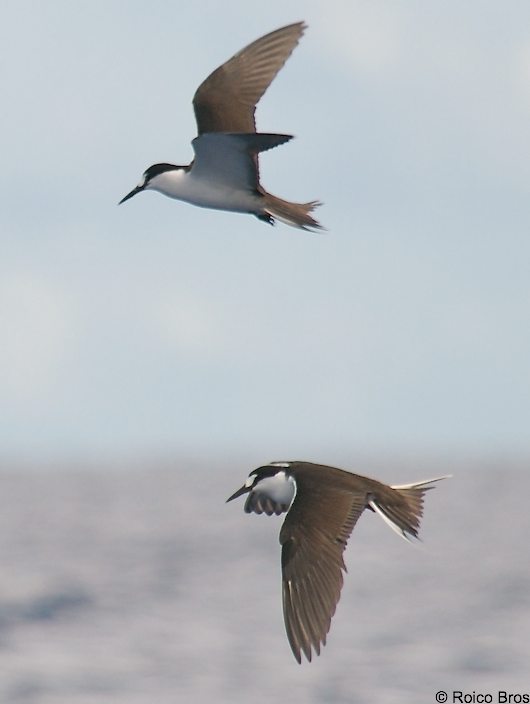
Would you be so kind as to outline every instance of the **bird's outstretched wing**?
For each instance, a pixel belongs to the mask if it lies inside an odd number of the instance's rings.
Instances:
[[[282,590],[284,619],[290,646],[297,661],[301,663],[301,652],[310,662],[313,649],[319,655],[321,645],[325,644],[331,621],[338,603],[343,583],[343,573],[346,569],[343,559],[343,553],[350,535],[358,519],[366,507],[366,492],[341,492],[316,484],[306,489],[300,486],[300,477],[298,492],[304,496],[303,502],[294,501],[281,529],[280,540],[282,547]],[[313,518],[318,514],[319,520]]]
[[[255,111],[256,105],[301,38],[306,26],[302,21],[274,31],[258,39],[240,51],[206,78],[196,91],[193,102],[199,135],[206,132],[235,132],[248,133],[256,131],[255,120]]]
[[[258,189],[259,179],[257,164],[257,154],[284,143],[291,139],[291,135],[286,135],[259,133],[241,134],[213,133],[206,133],[195,138],[192,142],[195,154],[192,171],[194,175],[206,182],[220,183],[223,187],[237,190],[254,192]]]

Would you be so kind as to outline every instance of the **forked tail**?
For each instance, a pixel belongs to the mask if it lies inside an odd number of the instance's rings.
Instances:
[[[411,484],[388,487],[392,493],[383,492],[379,495],[374,494],[369,501],[370,507],[383,518],[386,523],[396,532],[405,539],[417,538],[423,511],[424,494],[429,490],[434,488],[432,484],[448,477],[449,475],[429,480]]]
[[[289,225],[305,230],[321,230],[325,229],[310,213],[321,204],[319,201],[313,201],[306,203],[295,203],[286,201],[264,191],[263,215],[259,217],[273,224],[275,219],[277,219]]]

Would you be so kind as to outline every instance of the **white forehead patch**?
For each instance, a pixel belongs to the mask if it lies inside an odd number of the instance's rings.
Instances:
[[[247,479],[244,485],[244,486],[248,488],[252,487],[256,479],[256,475],[250,475]]]
[[[288,468],[292,465],[291,464],[290,462],[271,462],[270,465],[271,466],[286,468]]]

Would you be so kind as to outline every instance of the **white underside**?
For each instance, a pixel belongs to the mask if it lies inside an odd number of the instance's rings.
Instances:
[[[275,475],[261,479],[258,481],[252,491],[256,493],[264,495],[276,504],[290,505],[294,499],[296,492],[296,483],[292,476],[287,476],[282,470]]]
[[[281,135],[206,133],[195,138],[192,143],[195,154],[195,158],[189,169],[177,168],[163,172],[151,179],[146,187],[156,190],[169,197],[185,201],[201,207],[240,212],[260,212],[263,199],[256,191],[258,180],[256,154],[277,144]]]
[[[210,181],[195,177],[192,168],[189,172],[182,169],[164,172],[150,181],[146,188],[157,191],[171,198],[184,201],[200,207],[246,213],[260,210],[260,196],[245,190],[227,187],[215,181]]]

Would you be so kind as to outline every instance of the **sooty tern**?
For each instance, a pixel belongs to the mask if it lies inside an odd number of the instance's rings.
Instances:
[[[301,664],[301,652],[311,662],[312,648],[318,656],[321,645],[325,645],[327,633],[339,599],[346,567],[343,558],[348,539],[358,519],[366,508],[377,513],[393,530],[406,539],[417,538],[423,510],[424,493],[432,488],[431,484],[447,477],[398,486],[389,486],[375,480],[332,467],[308,462],[291,461],[271,463],[253,470],[244,485],[226,500],[230,501],[244,494],[248,494],[244,508],[245,512],[272,515],[287,512],[279,537],[282,548],[282,589],[284,621],[289,642],[296,660]]]
[[[209,75],[196,91],[193,102],[199,135],[191,142],[196,156],[190,165],[182,166],[166,163],[152,165],[145,171],[139,184],[119,202],[122,203],[141,191],[152,189],[172,198],[182,200],[202,207],[253,214],[261,220],[274,225],[275,218],[300,229],[323,229],[310,213],[319,203],[315,201],[304,203],[288,202],[269,193],[260,185],[259,177],[258,154],[291,140],[291,135],[256,133],[255,116],[256,105],[301,38],[306,26],[302,21],[279,29],[260,38],[243,49]]]

